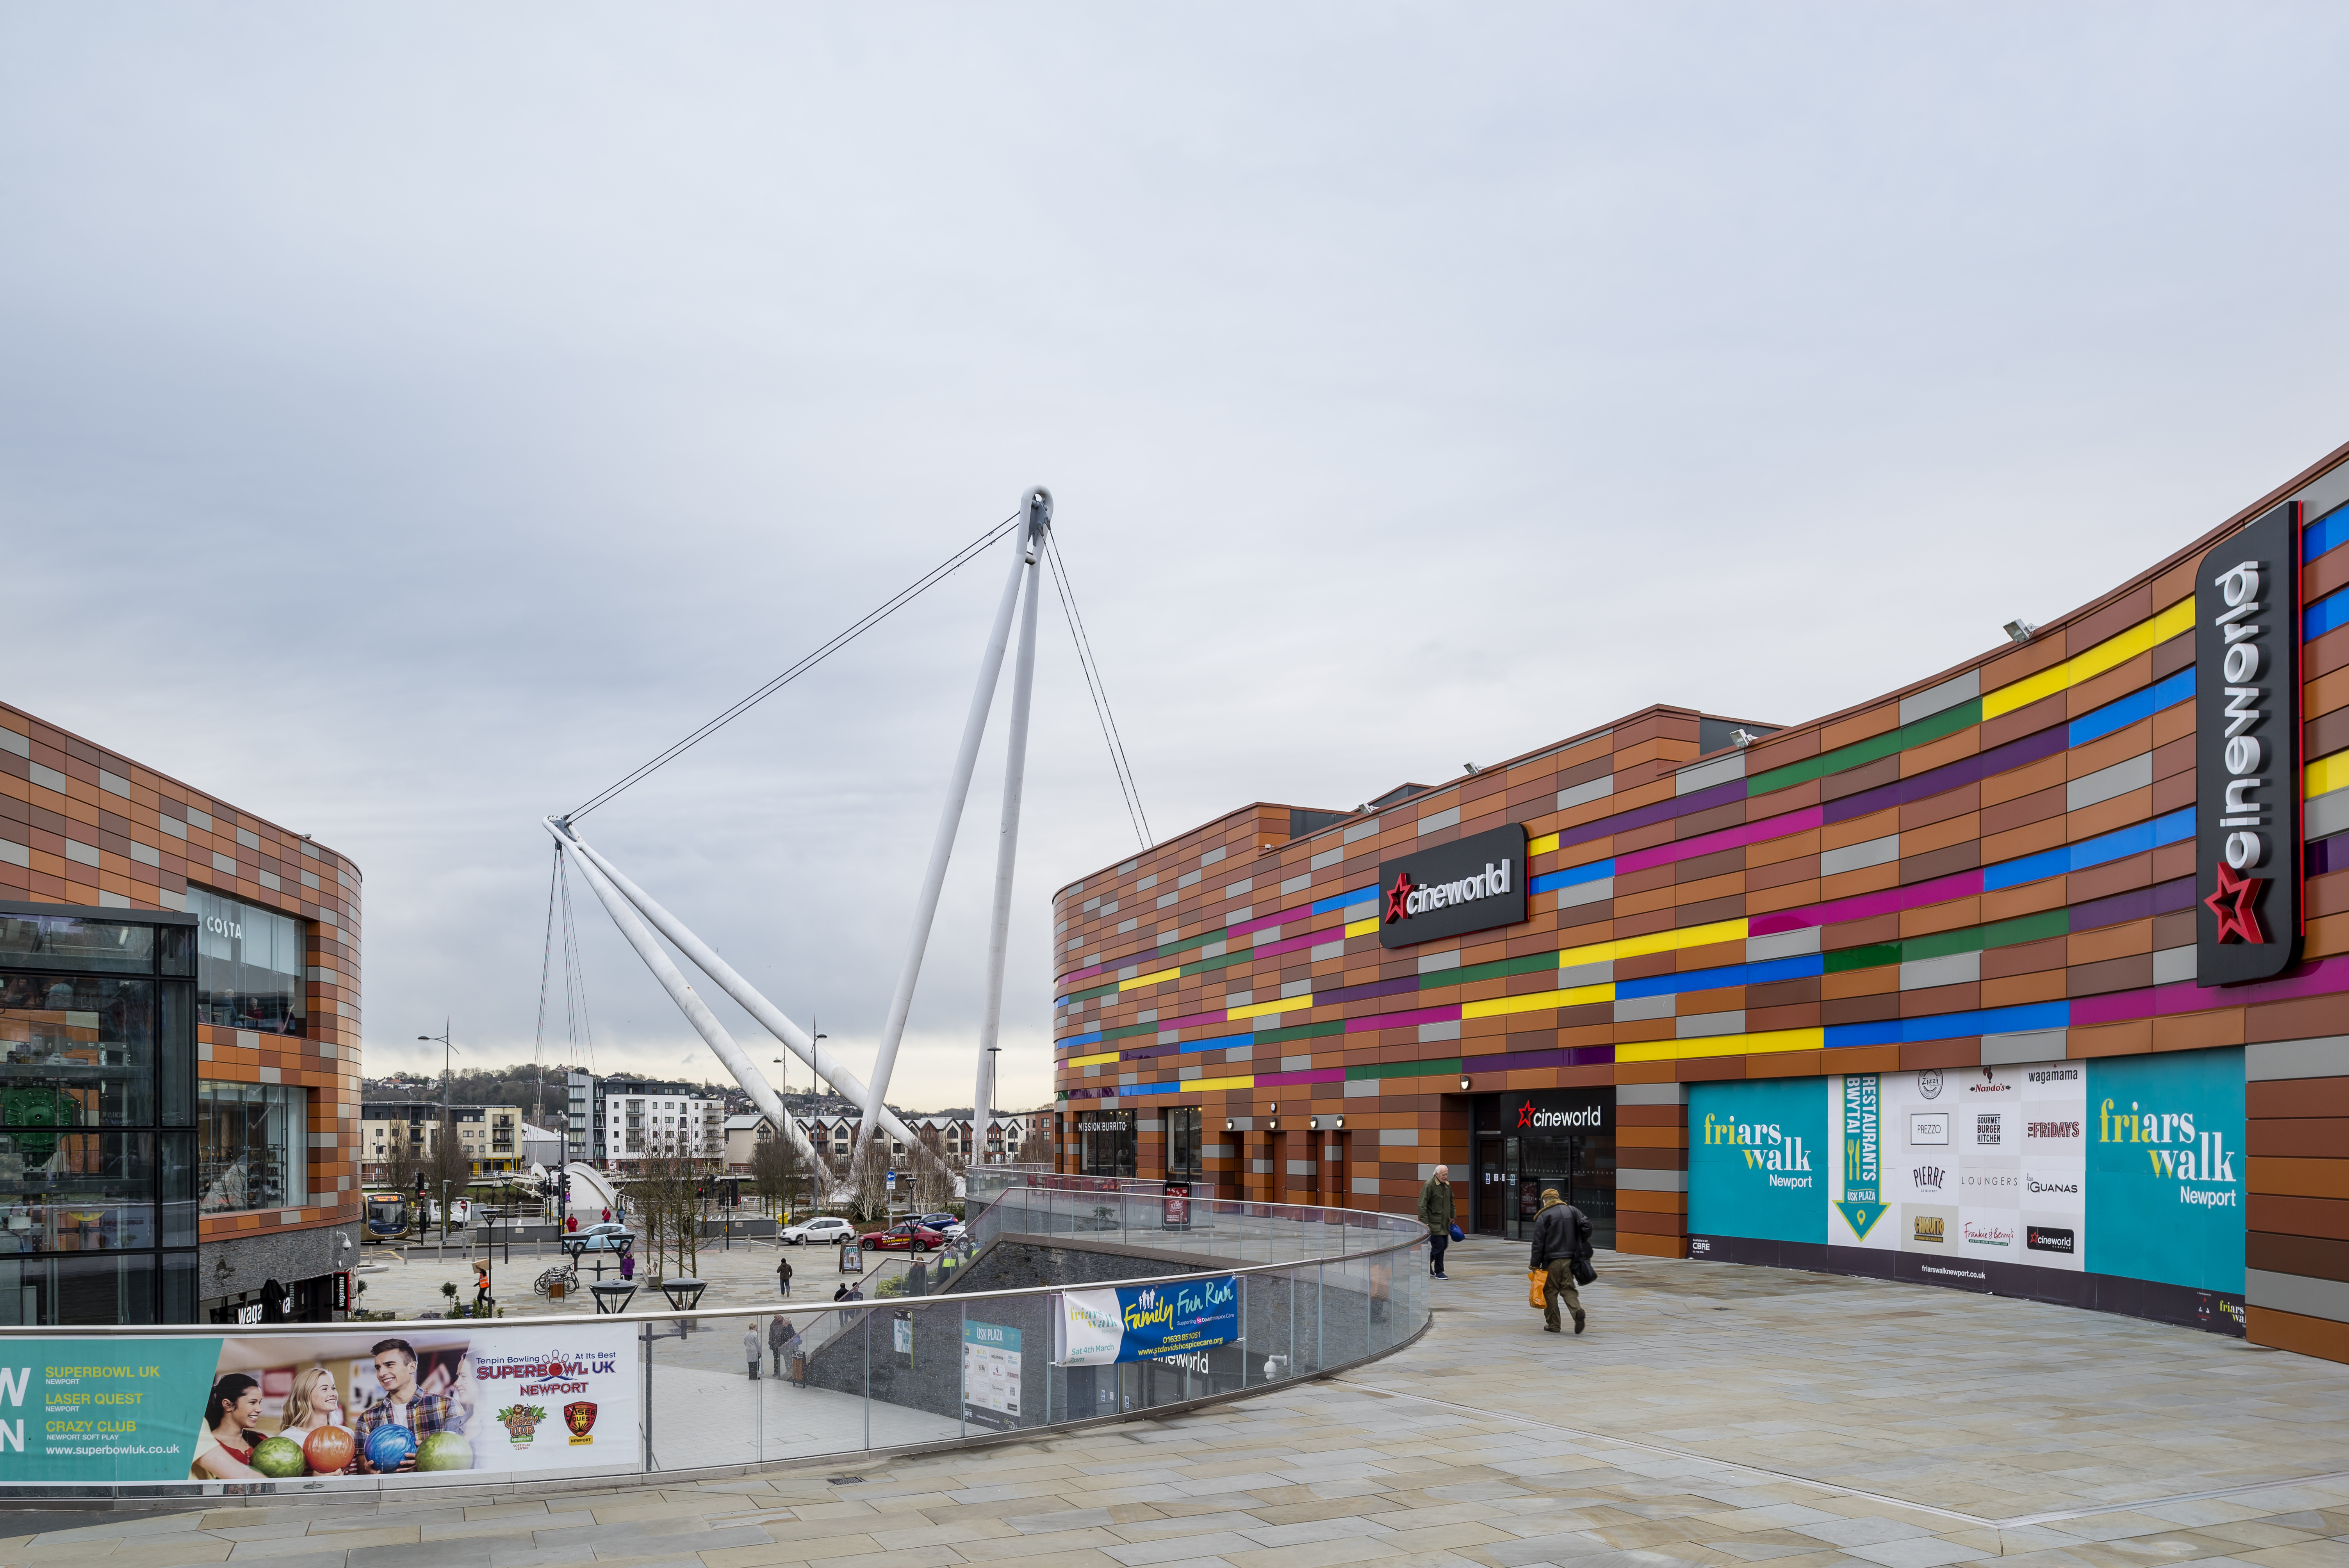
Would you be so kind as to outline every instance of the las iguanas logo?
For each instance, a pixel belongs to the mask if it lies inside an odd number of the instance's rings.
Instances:
[[[1762,1171],[1770,1185],[1796,1188],[1808,1187],[1813,1182],[1811,1151],[1800,1135],[1787,1135],[1776,1124],[1739,1121],[1707,1111],[1702,1130],[1706,1146],[1729,1146],[1739,1150],[1747,1169]]]

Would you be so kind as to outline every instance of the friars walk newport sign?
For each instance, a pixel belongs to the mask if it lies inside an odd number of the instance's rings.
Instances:
[[[1381,862],[1380,872],[1380,934],[1382,947],[1403,947],[1526,920],[1526,830],[1519,822]]]
[[[2300,504],[2286,501],[2261,516],[2206,554],[2196,579],[2197,983],[2209,986],[2271,978],[2293,964],[2301,937]]]

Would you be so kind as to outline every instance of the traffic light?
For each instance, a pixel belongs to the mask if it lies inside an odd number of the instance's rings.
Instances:
[[[420,1200],[425,1196],[427,1189],[427,1177],[425,1171],[418,1171],[416,1177],[416,1187],[417,1196]]]

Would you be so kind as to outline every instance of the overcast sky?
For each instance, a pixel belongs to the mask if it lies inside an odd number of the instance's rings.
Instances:
[[[540,826],[718,710],[1047,485],[1154,829],[1166,837],[1256,799],[1346,808],[1407,778],[1433,782],[1657,700],[1778,723],[1839,708],[1982,650],[2008,617],[2052,618],[2153,562],[2345,438],[2342,76],[2349,18],[2338,6],[1961,5],[56,5],[0,4],[0,536],[6,540],[7,700],[349,853],[364,868],[367,1070],[430,1065],[444,1015],[473,1066],[533,1057],[551,850]],[[588,837],[860,1066],[871,1058],[1004,558],[998,553],[585,824]],[[1046,620],[1006,1024],[1005,1102],[1048,1096],[1049,892],[1135,845],[1057,612]],[[921,1108],[968,1102],[1000,759],[990,743],[891,1099]],[[597,1067],[722,1075],[592,903],[578,915]],[[544,1050],[585,1057],[556,1008]]]

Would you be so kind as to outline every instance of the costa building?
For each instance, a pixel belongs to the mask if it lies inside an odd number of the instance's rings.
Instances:
[[[1062,1171],[1185,1180],[1220,1197],[1411,1211],[1432,1168],[1448,1163],[1471,1232],[1521,1237],[1547,1185],[1560,1187],[1594,1219],[1599,1244],[1648,1254],[1832,1270],[2007,1294],[2182,1323],[2340,1360],[2349,1354],[2349,446],[2096,601],[1970,661],[1836,715],[1780,726],[1656,706],[1438,787],[1406,784],[1351,812],[1251,804],[1056,893],[1054,1159]]]
[[[357,1187],[359,872],[335,851],[10,707],[0,705],[0,1324],[80,1324],[330,1319],[347,1305],[362,1202]]]

